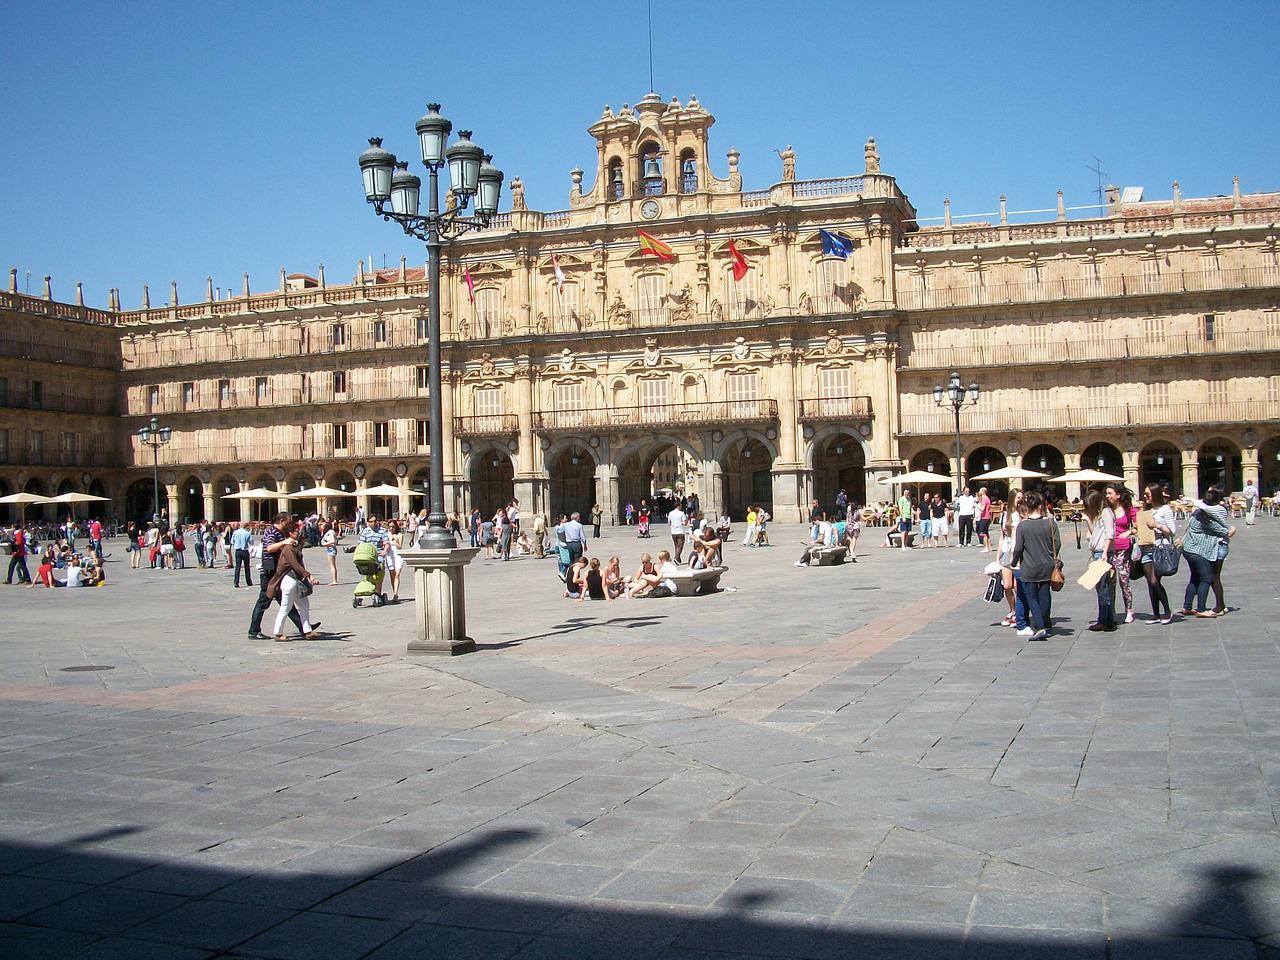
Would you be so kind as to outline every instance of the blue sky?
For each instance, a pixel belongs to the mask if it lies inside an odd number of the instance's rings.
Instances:
[[[413,125],[429,99],[439,100],[458,130],[468,126],[506,174],[522,176],[532,209],[563,209],[568,205],[569,169],[594,165],[594,145],[585,131],[606,104],[635,103],[649,88],[644,3],[539,2],[470,4],[410,3],[44,3],[9,4],[0,74],[7,116],[0,148],[0,268],[19,267],[19,289],[52,274],[55,298],[71,300],[76,279],[84,280],[87,302],[104,306],[108,286],[122,287],[125,307],[138,306],[144,281],[162,303],[174,278],[184,303],[203,298],[205,276],[238,290],[246,270],[256,291],[275,287],[280,267],[310,273],[323,261],[331,283],[350,278],[360,257],[421,263],[425,249],[374,217],[363,201],[355,160],[370,134],[404,157],[415,152]],[[861,172],[864,139],[876,136],[884,164],[925,217],[939,216],[947,195],[956,214],[992,211],[1002,191],[1013,209],[1052,207],[1058,187],[1071,205],[1094,202],[1093,154],[1103,159],[1109,182],[1144,185],[1148,197],[1167,197],[1176,178],[1185,197],[1229,193],[1234,174],[1247,192],[1279,189],[1276,50],[1280,47],[1280,3],[868,3],[653,0],[655,85],[664,98],[697,96],[718,121],[712,131],[713,167],[725,174],[724,152],[736,145],[748,190],[778,179],[777,149],[794,144],[800,178]],[[491,28],[450,16],[468,8],[493,11]]]

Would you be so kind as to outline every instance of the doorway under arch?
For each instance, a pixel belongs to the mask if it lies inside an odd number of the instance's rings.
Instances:
[[[1152,484],[1161,484],[1174,496],[1180,496],[1182,492],[1182,464],[1181,453],[1173,444],[1163,441],[1156,441],[1147,445],[1139,454],[1139,483],[1140,489]]]
[[[596,489],[595,460],[585,447],[572,446],[559,452],[549,465],[549,497],[552,517],[556,518],[578,512],[584,518],[589,517],[593,505],[598,502]]]
[[[1208,440],[1200,447],[1198,456],[1199,470],[1199,493],[1201,498],[1212,484],[1221,488],[1224,494],[1228,494],[1239,491],[1243,488],[1243,467],[1240,449],[1235,443],[1227,439],[1219,437]]]
[[[179,498],[179,516],[175,519],[185,524],[203,521],[205,518],[203,490],[203,485],[197,477],[189,476],[178,484]]]
[[[1280,488],[1280,437],[1272,437],[1261,444],[1259,448],[1259,486],[1261,494],[1267,496],[1273,496]]]
[[[836,496],[843,488],[850,504],[866,505],[867,499],[865,453],[861,442],[850,433],[838,433],[827,438],[813,451],[813,497],[818,500],[820,507],[829,513],[834,513]]]
[[[1065,474],[1065,454],[1051,444],[1038,444],[1029,449],[1023,459],[1024,468],[1046,474],[1046,478]],[[1022,482],[1022,490],[1037,490],[1047,494],[1056,501],[1065,498],[1065,483],[1052,483],[1045,479],[1029,479]]]
[[[132,482],[126,490],[125,503],[127,517],[143,524],[150,522],[157,512],[155,490],[152,478],[142,478]],[[159,489],[161,503],[167,503],[168,490],[163,483]]]
[[[722,456],[721,463],[723,487],[721,501],[723,511],[733,518],[745,518],[748,507],[753,505],[764,506],[769,513],[773,514],[772,485],[772,457],[768,448],[758,438],[749,436],[732,443]]]
[[[1008,482],[1004,480],[977,480],[971,479],[983,474],[1001,469],[1007,466],[1007,458],[1004,452],[993,446],[982,446],[974,450],[966,457],[965,481],[975,497],[980,487],[986,487],[988,496],[993,501],[1005,501],[1008,495]]]
[[[18,512],[17,508],[8,504],[0,504],[0,523],[7,526],[14,523]],[[0,478],[0,498],[8,496],[15,492],[5,478]]]
[[[239,486],[234,477],[228,474],[224,474],[215,478],[212,485],[213,491],[214,517],[209,519],[224,522],[240,519],[240,510],[239,501],[226,498],[239,490]]]
[[[691,449],[682,442],[668,437],[657,437],[652,443],[623,454],[619,464],[620,513],[629,501],[638,509],[644,501],[652,507],[654,520],[662,520],[676,496],[698,493],[704,507],[707,502],[706,491],[695,490],[689,482],[690,476],[696,476],[696,459]]]
[[[480,510],[482,516],[492,516],[498,508],[510,503],[514,498],[514,468],[510,453],[496,448],[473,455],[470,467],[470,508]]]

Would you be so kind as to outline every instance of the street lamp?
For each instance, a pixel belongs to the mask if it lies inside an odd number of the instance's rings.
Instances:
[[[427,526],[417,540],[421,551],[406,551],[405,559],[415,571],[415,585],[419,599],[418,640],[409,644],[409,652],[455,654],[476,650],[474,642],[466,636],[463,567],[475,554],[475,548],[458,548],[445,515],[443,477],[443,428],[440,317],[440,257],[443,242],[488,226],[498,207],[503,176],[482,148],[471,141],[471,131],[461,131],[452,146],[448,142],[453,126],[440,112],[440,103],[428,103],[426,114],[415,123],[422,162],[428,172],[425,214],[419,210],[423,182],[383,147],[381,138],[370,138],[369,147],[359,158],[366,199],[384,220],[397,223],[406,234],[426,242],[428,257],[428,402],[430,447]],[[440,212],[439,173],[446,164],[454,206]],[[473,205],[473,216],[463,215]]]
[[[952,370],[947,386],[935,385],[933,391],[935,405],[943,408],[950,406],[954,414],[956,450],[957,480],[954,490],[958,496],[964,485],[964,465],[962,455],[960,423],[960,412],[967,405],[975,405],[978,401],[980,389],[976,382],[972,382],[968,385],[967,396],[958,371]]]
[[[152,416],[147,424],[140,428],[137,433],[140,442],[145,445],[150,446],[153,452],[153,491],[154,503],[153,518],[158,522],[160,513],[158,475],[158,451],[160,447],[170,443],[172,430],[170,426],[160,426],[157,416]]]
[[[428,172],[427,213],[419,213],[422,181],[391,153],[382,148],[382,138],[370,138],[370,147],[359,158],[366,199],[384,220],[397,222],[406,234],[426,242],[428,254],[428,300],[429,322],[428,362],[429,392],[429,512],[426,531],[420,535],[420,545],[430,550],[452,549],[457,543],[447,527],[443,488],[440,316],[440,256],[442,244],[470,230],[487,227],[498,206],[503,174],[489,162],[493,159],[470,140],[471,131],[460,131],[456,143],[446,146],[453,124],[439,113],[440,104],[432,102],[416,125],[422,161]],[[441,213],[439,198],[439,171],[447,164],[455,208]],[[474,216],[461,215],[474,201]]]

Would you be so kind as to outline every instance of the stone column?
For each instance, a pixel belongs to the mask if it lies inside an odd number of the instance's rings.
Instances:
[[[239,518],[241,523],[249,523],[252,519],[252,504],[250,500],[246,499],[238,499],[239,509]],[[247,481],[238,481],[239,492],[243,493],[249,489],[249,485]]]
[[[202,487],[204,510],[204,515],[206,520],[214,520],[216,516],[216,499],[214,486],[212,482],[203,482]]]
[[[774,383],[778,408],[778,459],[773,466],[772,475],[773,513],[780,519],[789,519],[797,503],[803,481],[802,475],[805,471],[803,452],[805,442],[799,420],[799,406],[796,389],[797,364],[803,357],[789,339],[783,339],[774,354]]]
[[[1064,454],[1065,473],[1081,470],[1082,456],[1080,452],[1069,452]],[[1066,495],[1068,499],[1078,498],[1083,499],[1085,487],[1081,481],[1071,481],[1066,484]]]
[[[515,497],[520,500],[523,511],[546,512],[550,509],[546,497],[540,493],[543,479],[536,466],[536,438],[533,431],[534,389],[533,370],[526,357],[517,363],[512,383],[514,405],[518,426],[518,447],[516,455],[517,468],[514,473]]]
[[[410,510],[410,498],[411,494],[410,479],[408,475],[397,478],[397,487],[399,488],[398,503],[398,516],[404,517]],[[446,502],[446,513],[452,512]]]
[[[277,480],[277,487],[276,512],[290,512],[290,503],[287,497],[288,490],[287,487],[287,480]]]
[[[475,641],[467,636],[466,625],[464,569],[478,552],[478,548],[465,547],[446,550],[404,550],[401,554],[406,565],[413,570],[416,602],[416,638],[407,645],[408,654],[451,656],[472,652],[476,649]]]
[[[1140,501],[1139,454],[1135,451],[1123,451],[1123,471],[1126,485],[1134,494],[1135,501]]]
[[[619,506],[618,502],[619,480],[618,468],[606,460],[598,464],[595,471],[596,491],[596,499],[602,510],[602,525],[612,526],[618,523]]]
[[[1256,445],[1242,448],[1242,483],[1246,484],[1251,481],[1261,489],[1259,451]]]
[[[1199,483],[1198,450],[1194,449],[1185,449],[1181,451],[1182,467],[1182,495],[1194,499],[1199,497]]]
[[[365,477],[356,479],[355,483],[356,505],[362,509],[367,522],[370,511],[369,510],[368,496],[363,492],[369,487],[367,474]]]
[[[701,509],[705,516],[718,519],[723,512],[724,506],[724,490],[722,469],[718,460],[713,455],[702,460],[700,464],[700,471],[702,478],[703,489],[699,491]]]

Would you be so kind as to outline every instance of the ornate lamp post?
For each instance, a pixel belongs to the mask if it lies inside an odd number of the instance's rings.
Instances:
[[[427,211],[420,213],[421,179],[381,146],[382,138],[370,138],[370,147],[359,158],[366,199],[384,220],[397,222],[406,234],[425,241],[428,253],[428,355],[430,448],[427,527],[420,535],[418,556],[405,558],[415,570],[418,605],[419,639],[410,645],[410,652],[463,653],[474,649],[474,642],[465,637],[465,607],[462,588],[462,569],[477,551],[459,548],[447,527],[443,486],[443,432],[440,322],[440,258],[442,244],[470,230],[487,227],[498,206],[503,176],[482,149],[470,140],[471,131],[459,131],[457,142],[447,145],[453,124],[439,113],[440,103],[429,103],[426,114],[416,124],[422,161],[428,172]],[[439,172],[447,163],[454,209],[440,210]],[[473,216],[463,215],[473,205]]]
[[[137,435],[141,443],[150,447],[153,451],[153,479],[154,517],[158,522],[160,511],[158,476],[158,451],[160,447],[170,443],[172,430],[168,425],[160,426],[157,416],[152,416],[147,424],[137,430]]]
[[[935,385],[933,389],[933,396],[936,405],[943,408],[950,406],[954,414],[956,450],[957,482],[953,492],[958,495],[964,487],[964,465],[962,455],[960,420],[960,412],[967,405],[975,405],[978,401],[980,389],[976,382],[971,382],[968,386],[967,396],[958,371],[952,370],[947,386]]]

